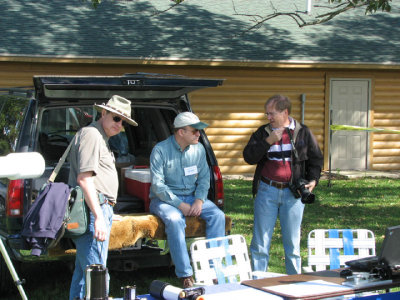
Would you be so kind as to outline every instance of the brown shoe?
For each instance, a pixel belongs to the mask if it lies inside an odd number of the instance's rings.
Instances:
[[[182,285],[184,289],[193,287],[194,281],[192,277],[193,276],[187,276],[189,277],[184,277],[180,278],[182,282]]]

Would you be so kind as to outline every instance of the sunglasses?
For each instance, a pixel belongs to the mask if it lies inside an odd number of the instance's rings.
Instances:
[[[118,123],[122,120],[122,126],[124,126],[124,127],[128,125],[128,124],[124,119],[123,121],[122,118],[118,116],[114,116],[113,119],[114,122]]]
[[[200,131],[198,129],[194,129],[192,130],[184,128],[185,131],[189,131],[194,135]]]

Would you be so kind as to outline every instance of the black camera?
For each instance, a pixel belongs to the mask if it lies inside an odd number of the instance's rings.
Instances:
[[[296,198],[300,198],[301,196],[301,202],[305,204],[310,204],[314,203],[315,199],[315,195],[309,191],[310,190],[304,186],[309,182],[306,180],[301,178],[295,182],[290,182],[289,184],[289,188],[293,194]]]

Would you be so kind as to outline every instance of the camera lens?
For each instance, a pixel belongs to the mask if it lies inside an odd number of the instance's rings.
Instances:
[[[301,199],[302,203],[307,204],[309,204],[314,203],[315,199],[315,195],[310,192],[309,189],[306,188],[304,184],[302,184],[300,189],[301,195]]]
[[[301,199],[302,203],[306,204],[310,204],[314,203],[315,199],[315,195],[311,193],[307,190],[307,193],[303,193]]]

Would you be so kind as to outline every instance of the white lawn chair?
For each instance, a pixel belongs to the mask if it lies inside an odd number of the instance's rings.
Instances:
[[[219,238],[198,240],[191,244],[190,250],[196,285],[208,285],[230,283],[257,278],[262,278],[280,276],[284,276],[287,274],[283,274],[268,272],[252,272],[248,252],[247,245],[244,237],[240,235],[231,235]]]
[[[308,267],[303,267],[303,272],[311,272],[332,269],[337,269],[344,266],[346,261],[371,256],[375,256],[375,237],[372,231],[365,229],[315,229],[310,232],[308,236]]]

